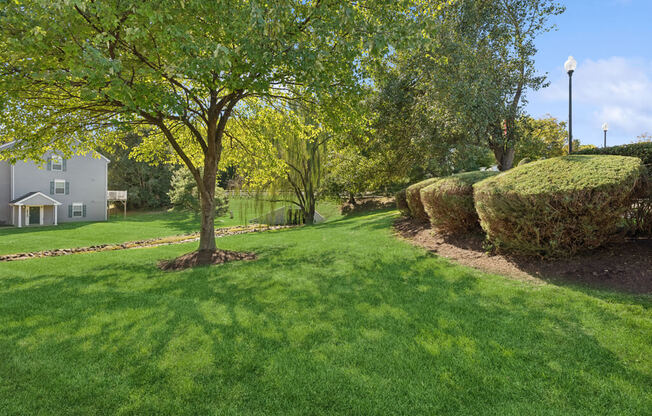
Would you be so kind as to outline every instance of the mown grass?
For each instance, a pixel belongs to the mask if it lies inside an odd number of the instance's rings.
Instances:
[[[113,244],[138,240],[163,237],[180,234],[199,232],[200,217],[192,213],[172,211],[130,214],[125,220],[122,216],[114,216],[107,222],[87,222],[65,223],[54,226],[17,228],[13,227],[0,228],[0,255],[63,248],[70,248],[104,244]],[[215,219],[215,227],[224,227],[248,224],[250,220],[272,209],[284,206],[279,203],[274,204],[264,201],[258,201],[253,198],[230,198],[230,214]],[[336,216],[337,208],[334,203],[322,202],[317,209],[328,218]]]
[[[459,267],[392,237],[390,228],[393,211],[342,218],[313,227],[218,239],[219,247],[258,252],[259,260],[171,273],[156,270],[157,259],[171,258],[194,248],[193,244],[0,263],[0,415],[46,414],[283,415],[326,414],[367,415],[371,414],[558,415],[643,415],[652,407],[652,318],[650,297],[625,295],[571,286],[535,286]]]

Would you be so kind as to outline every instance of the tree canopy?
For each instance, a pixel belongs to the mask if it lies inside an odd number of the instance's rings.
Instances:
[[[88,0],[25,1],[0,3],[0,89],[3,93],[0,104],[0,134],[20,140],[21,156],[39,158],[44,148],[55,147],[67,152],[76,144],[78,149],[91,149],[120,139],[118,132],[145,126],[156,129],[160,139],[149,143],[169,145],[188,168],[196,181],[202,203],[202,223],[200,251],[215,251],[212,201],[227,122],[247,98],[298,100],[297,92],[317,95],[324,91],[343,96],[354,93],[364,82],[367,58],[387,53],[390,42],[406,41],[415,30],[414,2],[406,0],[372,0],[353,2],[313,0],[247,1],[165,0],[154,2],[131,0],[92,1]],[[199,162],[191,156],[198,153]]]

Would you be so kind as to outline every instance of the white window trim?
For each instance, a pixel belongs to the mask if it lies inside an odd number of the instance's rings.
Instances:
[[[54,194],[57,195],[63,195],[65,194],[65,190],[66,182],[65,180],[55,179],[54,182]],[[57,192],[57,184],[63,184],[62,191],[63,192]]]
[[[52,155],[51,158],[51,170],[54,171],[63,171],[63,159],[61,156],[57,155]],[[55,162],[57,167],[56,169],[55,167]]]
[[[83,215],[83,203],[77,202],[73,203],[72,204],[72,217],[82,217]],[[76,208],[79,208],[79,212],[78,210],[79,215],[76,215]]]

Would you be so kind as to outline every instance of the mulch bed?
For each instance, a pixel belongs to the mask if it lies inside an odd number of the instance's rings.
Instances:
[[[256,260],[256,254],[247,252],[238,252],[226,250],[218,250],[207,255],[197,251],[189,253],[172,260],[163,260],[158,263],[158,267],[162,270],[167,271],[177,271],[195,267],[197,266],[216,265],[232,261],[247,260]]]
[[[585,284],[594,287],[609,288],[633,293],[652,294],[652,239],[631,239],[621,243],[612,245],[567,259],[544,260],[536,258],[527,258],[488,253],[483,248],[484,235],[474,234],[447,236],[438,233],[427,224],[409,219],[398,219],[394,227],[398,235],[417,245],[463,265],[469,266],[486,272],[498,274],[542,285],[547,282],[560,283],[569,282]]]

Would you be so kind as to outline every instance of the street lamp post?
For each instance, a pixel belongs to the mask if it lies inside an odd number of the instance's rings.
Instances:
[[[604,134],[604,143],[603,147],[606,148],[607,146],[607,135],[608,127],[609,129],[608,123],[605,122],[602,126],[602,127]]]
[[[577,63],[573,57],[569,56],[568,60],[565,62],[564,67],[569,76],[569,144],[568,146],[569,154],[571,154],[573,149],[572,148],[572,76],[577,66]]]

